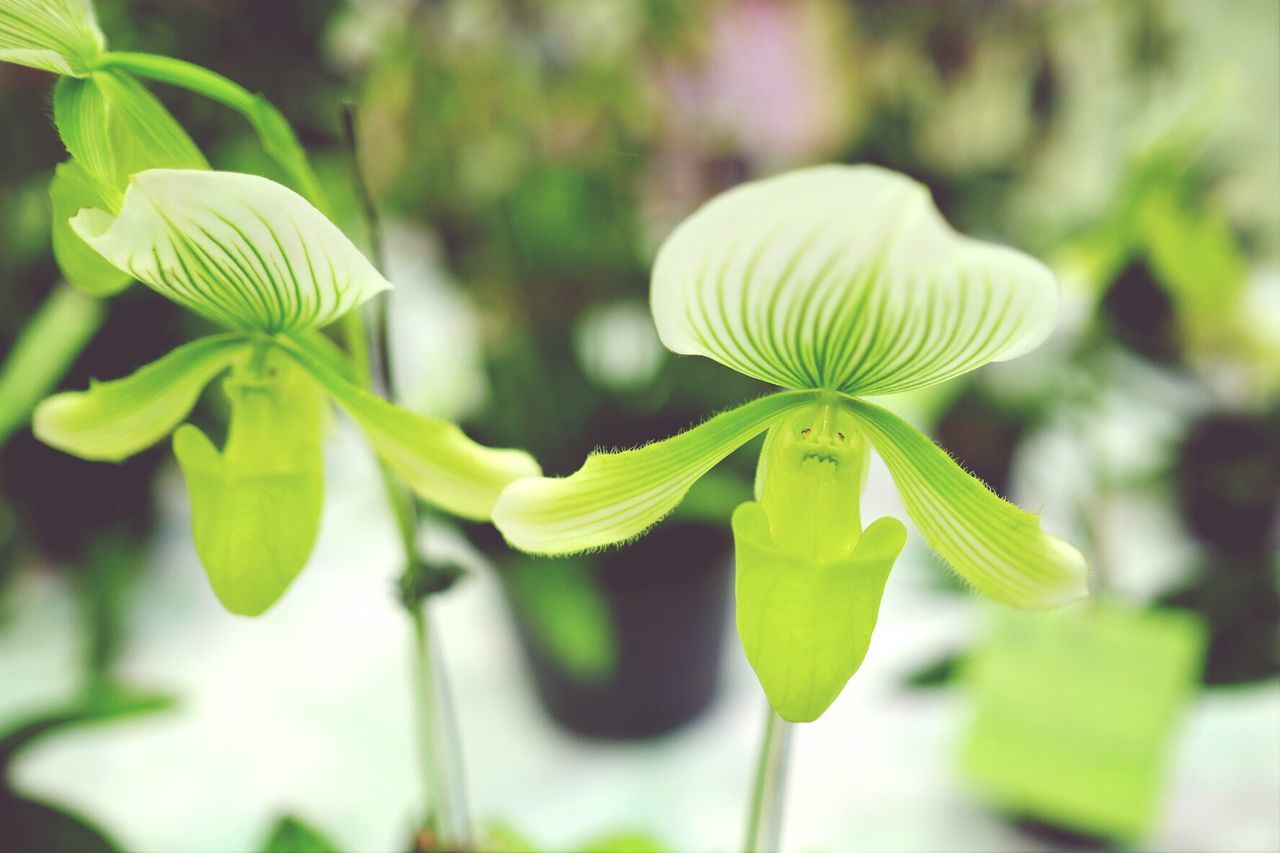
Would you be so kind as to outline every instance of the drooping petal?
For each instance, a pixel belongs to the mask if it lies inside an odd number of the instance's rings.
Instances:
[[[599,548],[636,537],[676,507],[694,482],[737,448],[754,438],[790,411],[811,402],[814,395],[802,391],[769,395],[715,416],[704,423],[668,439],[628,451],[593,453],[576,473],[564,478],[535,478],[515,482],[504,491],[494,511],[494,522],[512,546],[526,551],[545,554],[568,554]]]
[[[1087,595],[1088,568],[1082,554],[1071,545],[1043,532],[1038,517],[1000,499],[987,486],[963,470],[944,450],[900,418],[873,404],[854,400],[847,404],[890,472],[902,496],[907,511],[925,539],[952,568],[979,591],[1002,603],[1029,608],[1059,606]]]
[[[224,385],[231,402],[231,419],[225,448],[221,453],[195,425],[185,425],[174,434],[174,450],[186,478],[192,507],[193,540],[214,592],[229,612],[256,617],[277,601],[306,564],[318,535],[323,499],[322,431],[324,397],[314,381],[299,367],[275,352],[270,354],[258,375],[241,366]]]
[[[150,169],[208,169],[208,163],[188,134],[167,109],[146,87],[125,72],[113,71],[96,71],[85,79],[63,78],[54,91],[54,120],[68,153],[90,174],[116,194],[105,209],[115,212],[119,209],[119,192],[123,191],[132,175]]]
[[[148,170],[132,177],[118,217],[101,210],[83,210],[71,223],[76,233],[111,262],[170,299],[227,327],[274,333],[324,326],[391,286],[334,224],[299,195],[272,180],[246,174],[191,170]]]
[[[35,410],[33,424],[35,436],[48,445],[85,459],[101,461],[119,461],[160,441],[186,417],[206,385],[247,350],[249,343],[240,335],[229,334],[204,338],[185,345],[123,379],[92,383],[87,391],[62,393],[46,399]]]
[[[395,405],[359,387],[333,367],[329,358],[314,350],[316,345],[294,336],[288,351],[363,429],[380,458],[424,500],[460,517],[488,521],[501,491],[515,479],[540,475],[540,467],[529,455],[521,450],[488,448],[471,440],[455,425],[444,420],[418,415]]]
[[[735,539],[737,627],[747,656],[773,708],[790,723],[815,721],[832,703],[864,660],[876,622],[886,580],[906,539],[906,528],[894,518],[880,518],[863,531],[850,555],[828,562],[816,560],[805,550],[781,547],[771,529],[770,519],[761,503],[749,502],[739,506],[732,519]]]
[[[84,75],[106,48],[105,38],[98,26],[91,0],[0,0],[0,62],[10,62],[62,75]]]
[[[802,170],[738,187],[712,200],[676,229],[659,251],[653,274],[651,306],[661,339],[674,352],[707,356],[745,374],[788,388],[823,388],[859,395],[897,392],[941,382],[987,363],[1016,357],[1044,341],[1054,325],[1059,297],[1055,277],[1038,261],[1011,249],[970,239],[953,232],[936,210],[926,189],[905,176],[872,166],[828,166]]]

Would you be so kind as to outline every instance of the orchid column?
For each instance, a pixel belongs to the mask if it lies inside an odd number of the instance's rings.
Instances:
[[[836,698],[867,652],[888,574],[906,539],[902,522],[884,517],[863,528],[859,503],[870,449],[879,453],[900,491],[909,516],[928,543],[974,588],[1001,603],[1032,608],[1060,605],[1086,595],[1087,566],[1077,549],[1043,532],[1037,517],[1001,500],[925,436],[886,409],[863,399],[932,385],[1031,350],[1051,334],[1059,305],[1056,280],[1044,266],[1020,252],[960,236],[943,221],[924,186],[881,168],[832,166],[805,170],[739,187],[711,201],[675,230],[657,254],[650,303],[661,340],[676,353],[701,355],[782,389],[719,415],[685,432],[632,451],[593,454],[572,477],[517,480],[501,495],[493,519],[513,546],[540,554],[568,554],[632,540],[672,510],[696,480],[745,442],[767,432],[757,474],[756,498],[735,511],[737,626],[745,651],[773,708],[787,722],[815,721]]]

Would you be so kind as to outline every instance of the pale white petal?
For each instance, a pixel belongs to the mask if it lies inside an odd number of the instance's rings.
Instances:
[[[263,177],[227,172],[158,169],[141,172],[131,179],[118,217],[99,210],[84,210],[72,220],[72,227],[81,238],[113,264],[174,301],[229,328],[276,333],[324,326],[391,286],[337,227],[297,193]]]
[[[960,236],[942,219],[925,187],[905,176],[873,166],[823,166],[743,185],[712,200],[676,229],[659,251],[653,275],[651,307],[662,342],[674,352],[707,356],[745,374],[785,387],[830,389],[856,395],[898,392],[943,381],[987,363],[1017,356],[1041,343],[1054,327],[1059,289],[1049,269],[1020,251]]]

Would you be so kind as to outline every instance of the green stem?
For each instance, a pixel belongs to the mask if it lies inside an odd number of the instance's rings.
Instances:
[[[464,777],[458,739],[443,661],[433,636],[429,595],[403,595],[401,600],[414,626],[420,750],[426,798],[424,820],[438,835],[437,842],[451,849],[468,850],[472,841],[464,794]],[[411,493],[397,480],[384,463],[380,463],[384,489],[396,519],[407,561],[400,582],[401,590],[417,590],[417,576],[424,567],[417,550],[418,507]],[[375,300],[366,321],[372,333],[372,346],[365,347],[365,374],[382,395],[393,402],[396,397],[389,352],[388,327],[388,298],[386,293]],[[387,265],[379,215],[360,165],[355,110],[352,104],[345,104],[342,111],[343,133],[376,264],[385,274]]]
[[[757,761],[744,847],[745,853],[759,853],[779,850],[785,783],[790,736],[790,725],[779,718],[771,706],[766,705],[767,713]]]
[[[423,605],[409,608],[414,638],[414,680],[417,702],[420,768],[426,785],[427,810],[423,823],[432,831],[434,845],[443,849],[467,849],[470,845],[470,836],[461,799],[461,789],[452,771],[449,721],[445,715],[442,684],[438,676],[437,655],[428,609]]]
[[[144,53],[122,52],[108,52],[99,59],[98,67],[120,69],[148,79],[186,89],[213,100],[241,114],[252,126],[264,149],[285,171],[298,190],[327,215],[332,213],[328,200],[292,127],[282,114],[261,95],[253,93],[226,77],[196,64],[173,58]]]

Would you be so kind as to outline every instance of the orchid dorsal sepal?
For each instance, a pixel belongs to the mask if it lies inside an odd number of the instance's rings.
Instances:
[[[111,263],[173,301],[227,328],[273,334],[323,327],[392,286],[337,227],[301,196],[276,182],[253,175],[217,171],[158,169],[137,173],[130,180],[118,215],[99,209],[82,210],[70,223],[77,235]]]
[[[98,25],[91,0],[0,0],[0,61],[23,65],[56,74],[77,77],[88,75],[106,48],[106,39]]]
[[[676,228],[660,249],[655,263],[650,304],[661,340],[673,352],[706,356],[740,372],[787,388],[822,388],[853,395],[889,394],[942,382],[990,362],[1015,358],[1040,344],[1054,327],[1059,300],[1057,281],[1045,266],[1018,251],[959,235],[941,217],[924,186],[900,174],[874,166],[822,166],[746,184],[713,199]]]
[[[513,546],[538,553],[569,553],[618,543],[640,534],[676,505],[694,480],[750,438],[768,431],[757,474],[757,500],[740,506],[732,519],[738,557],[737,612],[743,644],[776,710],[789,721],[813,720],[823,712],[860,664],[867,650],[885,580],[906,536],[901,522],[885,518],[862,530],[859,504],[870,448],[885,461],[919,532],[972,587],[1000,601],[1022,607],[1054,606],[1086,595],[1087,567],[1079,551],[1042,531],[1038,518],[1000,499],[924,435],[886,410],[859,399],[927,386],[1030,350],[1051,333],[1058,306],[1058,285],[1047,267],[1014,250],[961,236],[947,225],[920,183],[877,167],[827,166],[748,184],[715,198],[678,227],[657,253],[650,302],[660,337],[669,350],[711,358],[740,372],[790,389],[755,401],[683,434],[633,451],[594,455],[570,478],[518,480],[500,498],[494,520]]]

